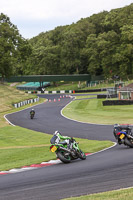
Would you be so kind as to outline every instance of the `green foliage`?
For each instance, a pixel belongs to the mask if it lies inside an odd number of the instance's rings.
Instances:
[[[9,18],[10,17],[8,17],[2,13],[0,15],[0,74],[4,79],[4,77],[8,77],[14,74],[19,74],[23,73],[23,70],[21,64],[23,60],[24,62],[26,58],[29,54],[27,53],[31,52],[31,48],[29,47],[28,42],[23,39],[19,33],[19,32],[16,26],[12,24]],[[20,72],[21,70],[21,73]]]
[[[79,20],[77,23],[66,26],[62,26],[58,27],[51,31],[44,33],[42,33],[36,37],[33,38],[29,41],[33,47],[33,54],[29,59],[29,63],[27,69],[27,74],[66,74],[72,74],[89,73],[93,75],[103,75],[107,78],[111,78],[119,72],[121,78],[125,77],[128,78],[133,71],[133,29],[133,4],[132,4],[123,8],[111,10],[110,12],[105,11],[87,18]]]
[[[104,11],[87,18],[79,20],[78,22],[70,25],[57,27],[53,30],[48,32],[42,33],[28,41],[24,40],[19,34],[17,29],[10,21],[8,17],[3,14],[0,15],[0,53],[0,73],[4,76],[8,76],[12,74],[40,74],[44,75],[57,74],[82,74],[88,73],[94,75],[104,75],[105,78],[110,78],[119,73],[121,78],[129,78],[133,73],[133,4],[122,8],[111,10],[110,12]]]

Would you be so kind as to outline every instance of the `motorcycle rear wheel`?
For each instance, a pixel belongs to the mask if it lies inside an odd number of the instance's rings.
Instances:
[[[65,152],[63,151],[58,151],[57,153],[57,157],[64,163],[70,163],[71,161],[71,157],[69,155],[67,156],[64,155]]]
[[[131,139],[125,138],[125,141],[124,141],[126,145],[130,147],[131,148],[133,148],[133,143],[129,140]]]

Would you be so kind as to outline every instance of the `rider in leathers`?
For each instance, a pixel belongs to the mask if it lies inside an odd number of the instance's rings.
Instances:
[[[59,132],[60,131],[55,131],[54,135],[51,139],[51,141],[50,139],[51,144],[55,144],[62,143],[63,145],[63,142],[66,142],[68,146],[68,148],[72,148],[73,138],[71,137],[66,136],[62,136]]]
[[[30,112],[30,116],[31,114],[35,115],[35,110],[33,108]]]

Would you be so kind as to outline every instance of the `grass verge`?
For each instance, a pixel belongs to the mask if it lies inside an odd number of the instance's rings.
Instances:
[[[79,85],[79,82],[66,82],[62,83],[60,82],[56,82],[56,86],[54,85],[52,85],[46,88],[46,91],[53,91],[68,90],[85,90],[94,89],[103,88],[110,87],[114,87],[114,83],[107,83],[109,84],[105,83],[101,83],[95,86],[94,85],[90,87],[88,87],[87,88],[86,83],[85,81],[81,81]]]
[[[1,160],[0,165],[0,171],[32,164],[38,163],[52,159],[56,159],[55,154],[49,151],[49,141],[51,137],[50,135],[37,132],[22,128],[18,127],[14,127],[7,125],[3,117],[6,113],[17,111],[23,108],[14,109],[11,104],[20,101],[24,100],[29,97],[29,93],[26,97],[23,92],[13,89],[15,88],[10,88],[10,86],[6,86],[0,85],[0,100],[1,104],[0,117],[0,160]],[[79,200],[83,199],[100,200],[106,199],[110,200],[114,199],[121,200],[127,200],[132,199],[133,193],[133,189],[128,190],[116,191],[80,197],[70,198]],[[78,138],[77,141],[79,141],[80,148],[85,152],[89,152],[92,153],[108,147],[112,145],[112,142],[108,141],[91,141],[83,139]],[[92,110],[96,110],[99,107],[98,112],[102,111],[100,106],[100,101],[96,103],[90,101],[90,106],[88,101],[86,105],[83,102],[77,101],[77,104],[72,106],[69,105],[63,112],[66,112],[66,116],[72,107],[73,112],[78,112],[77,115],[83,115],[82,120],[85,120],[88,115],[88,111],[85,112],[85,106],[89,106],[88,107],[88,110],[92,108]],[[99,118],[96,118],[96,123],[98,123],[101,115],[99,114]],[[74,114],[71,112],[73,118],[75,118],[75,113]],[[80,102],[79,108],[77,107]]]
[[[112,106],[103,106],[102,103],[103,99],[88,99],[86,100],[80,100],[72,101],[68,106],[63,109],[63,115],[64,115],[69,118],[80,121],[89,123],[104,124],[114,124],[118,123],[123,124],[133,124],[133,114],[132,116],[133,110],[133,105]],[[79,95],[78,98],[80,98]]]
[[[24,106],[20,108],[14,108],[12,104],[15,103],[21,102],[21,101],[33,98],[36,98],[36,95],[28,94],[23,91],[20,91],[16,89],[12,86],[11,86],[8,84],[0,84],[0,127],[3,127],[8,125],[8,124],[4,118],[3,116],[8,113],[9,113],[21,110],[24,108],[31,106],[32,106],[32,104]],[[44,100],[45,99],[40,99],[39,103],[43,102]],[[33,105],[37,104],[38,103],[34,103]]]
[[[15,168],[27,165],[35,164],[40,163],[43,161],[47,161],[52,159],[56,159],[56,158],[55,154],[49,151],[49,148],[51,135],[46,134],[37,132],[19,127],[14,127],[8,124],[4,118],[3,116],[8,113],[9,113],[21,110],[32,105],[28,105],[18,108],[13,108],[12,104],[26,99],[33,98],[36,96],[34,95],[26,94],[25,92],[17,90],[13,87],[12,87],[8,84],[0,84],[0,100],[1,104],[0,113],[0,161],[1,159],[0,166],[0,171],[4,170],[8,170],[12,168]],[[95,152],[112,145],[112,142],[108,141],[91,141],[79,138],[77,139],[80,144],[81,149],[85,152],[89,152],[91,153]],[[40,102],[44,102],[44,99],[40,99]]]
[[[76,197],[64,199],[62,200],[131,200],[133,196],[133,188],[128,188],[130,189],[124,189],[113,191],[106,192],[95,194],[88,195],[86,196]]]
[[[75,99],[79,99],[77,100],[82,99],[89,98],[87,99],[92,98],[96,98],[98,96],[95,94],[91,95],[87,95],[81,96],[75,96]]]
[[[22,166],[40,163],[44,161],[47,161],[52,159],[56,159],[56,155],[49,150],[51,135],[38,132],[19,127],[15,126],[17,127],[7,126],[9,127],[4,127],[0,129],[0,171],[4,170],[8,170],[12,168],[22,167]],[[92,153],[103,149],[108,147],[112,145],[112,142],[108,141],[92,141],[84,139],[76,138],[79,143],[81,149],[85,152],[87,152]]]

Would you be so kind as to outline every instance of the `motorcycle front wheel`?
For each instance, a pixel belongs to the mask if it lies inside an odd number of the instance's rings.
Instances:
[[[81,160],[85,160],[86,159],[86,155],[85,154],[81,149],[78,153],[78,155]]]
[[[33,115],[31,115],[30,118],[33,119]]]
[[[65,152],[63,151],[58,151],[57,153],[57,157],[64,163],[70,163],[71,162],[71,158],[70,155],[65,155]]]

